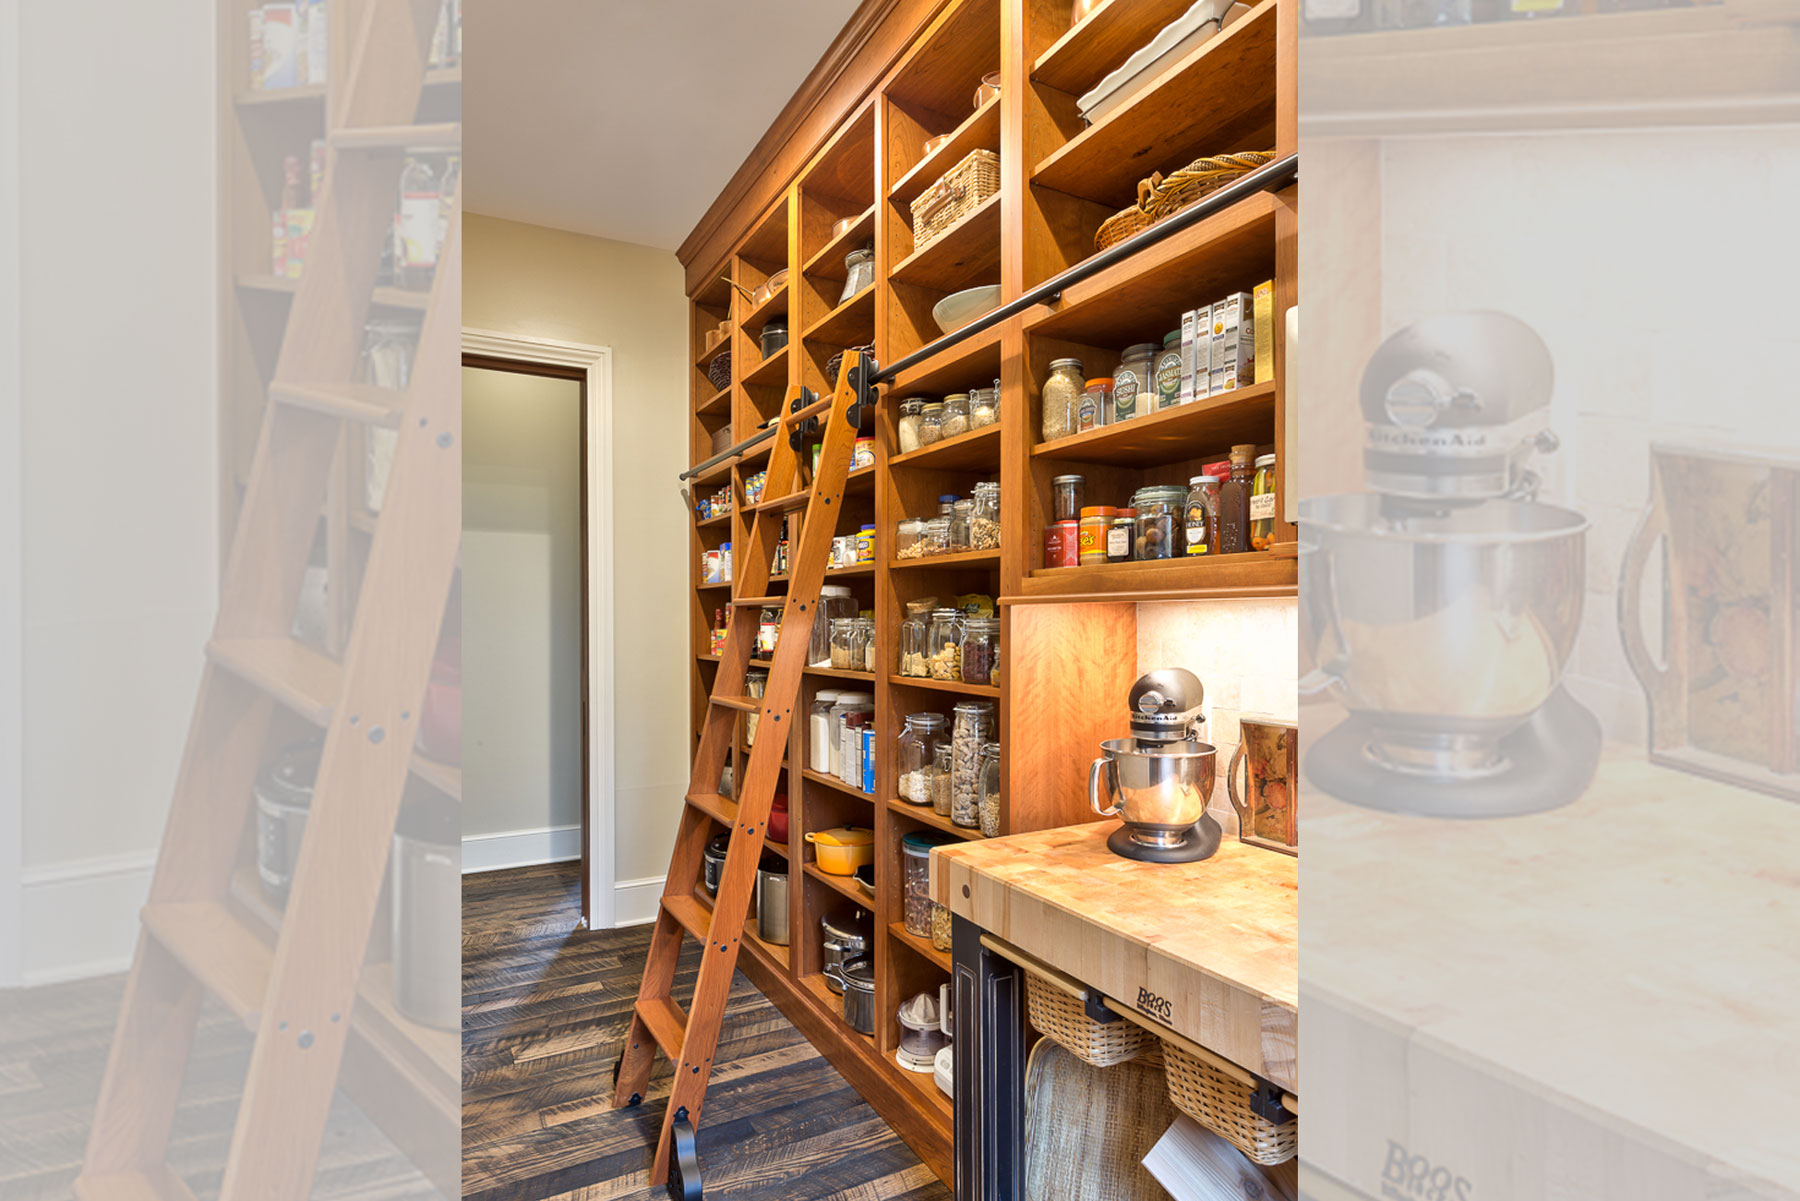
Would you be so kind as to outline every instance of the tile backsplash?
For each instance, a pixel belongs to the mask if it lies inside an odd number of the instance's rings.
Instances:
[[[1184,667],[1199,676],[1205,689],[1205,737],[1217,750],[1218,783],[1209,808],[1228,832],[1236,833],[1236,820],[1228,799],[1224,777],[1239,741],[1240,716],[1262,716],[1286,722],[1298,721],[1298,603],[1292,598],[1144,603],[1138,609],[1138,666],[1141,673],[1165,667]]]

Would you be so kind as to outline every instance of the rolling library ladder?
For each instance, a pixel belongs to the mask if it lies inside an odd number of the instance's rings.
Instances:
[[[694,1131],[707,1087],[787,741],[794,714],[843,493],[874,364],[853,351],[846,356],[835,395],[819,400],[803,387],[791,388],[778,423],[763,496],[752,515],[746,551],[739,558],[745,595],[732,601],[726,641],[704,725],[630,1030],[614,1074],[614,1108],[642,1103],[659,1046],[675,1066],[650,1181],[665,1185],[676,1201],[700,1201],[702,1190]],[[718,794],[721,775],[740,714],[755,714],[773,736],[756,740],[734,800]],[[762,698],[749,698],[745,682],[764,607],[783,612]],[[716,821],[729,829],[729,850],[714,902],[709,906],[700,898],[704,850]],[[704,947],[691,1006],[686,1010],[671,996],[683,936],[694,937]],[[785,596],[766,596],[781,526],[789,514],[802,513],[798,537],[790,537],[789,583]],[[822,449],[809,486],[803,483],[800,457],[823,413]]]
[[[211,991],[256,1035],[220,1193],[227,1200],[281,1201],[309,1194],[330,1105],[350,1039],[395,1060],[393,1079],[418,1079],[420,1052],[362,1029],[370,1016],[358,993],[460,539],[460,203],[452,208],[407,391],[355,384],[363,328],[407,150],[457,146],[460,125],[412,126],[440,0],[373,0],[360,6],[345,92],[329,130],[326,182],[279,358],[222,584],[220,606],[102,1091],[76,1192],[85,1201],[172,1201],[193,1196],[164,1155],[203,996]],[[398,428],[398,448],[341,663],[290,636],[301,581],[344,434],[351,422]],[[228,904],[231,877],[251,813],[253,786],[278,703],[324,730],[323,750],[303,844],[273,949]],[[423,1104],[416,1096],[387,1103],[417,1130],[426,1122],[454,1149],[460,1110],[454,1095]]]

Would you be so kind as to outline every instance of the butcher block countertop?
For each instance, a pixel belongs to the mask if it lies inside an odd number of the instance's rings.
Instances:
[[[1120,823],[1108,821],[951,845],[933,850],[931,874],[933,894],[940,903],[983,930],[1222,1056],[1297,1093],[1297,858],[1224,839],[1216,855],[1197,864],[1165,865],[1125,860],[1106,849],[1105,840]]]

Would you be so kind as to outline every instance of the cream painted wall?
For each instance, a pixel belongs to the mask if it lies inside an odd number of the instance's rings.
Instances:
[[[664,875],[688,775],[686,699],[688,525],[675,476],[685,467],[687,332],[682,270],[672,253],[470,214],[466,216],[463,321],[468,328],[605,346],[612,350],[614,397],[612,487],[615,558],[615,872],[620,887]]]
[[[467,368],[463,371],[463,621],[464,837],[579,825],[581,793],[580,383],[572,380]]]

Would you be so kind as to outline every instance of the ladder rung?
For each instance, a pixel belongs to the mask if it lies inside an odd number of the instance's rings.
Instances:
[[[785,606],[788,597],[783,594],[773,596],[743,597],[733,599],[730,603],[735,608],[777,608]]]
[[[404,391],[357,384],[329,385],[274,382],[270,386],[270,398],[282,403],[351,420],[387,426],[396,425],[405,410],[408,394]]]
[[[708,938],[710,930],[711,911],[693,895],[666,896],[662,898],[663,908],[693,937],[703,942]]]
[[[73,1191],[79,1201],[195,1201],[195,1196],[182,1179],[166,1164],[159,1169],[81,1176],[74,1182]]]
[[[685,797],[687,801],[708,816],[729,827],[735,825],[738,807],[734,801],[719,794],[690,794]]]
[[[373,151],[404,151],[460,148],[461,123],[439,123],[414,125],[349,127],[332,130],[328,136],[330,147],[342,150]]]
[[[208,656],[214,663],[255,685],[302,716],[321,726],[327,723],[337,701],[342,675],[342,667],[323,653],[295,639],[278,637],[215,638],[208,643]]]
[[[783,496],[766,499],[750,507],[753,513],[768,511],[793,511],[805,508],[810,501],[813,492],[809,490],[787,494]]]
[[[274,957],[272,951],[220,903],[204,902],[159,902],[145,905],[142,918],[147,932],[212,993],[251,1031],[258,1027]]]
[[[711,696],[712,703],[721,707],[740,711],[746,713],[756,713],[760,712],[762,705],[758,698],[716,695]]]
[[[679,1063],[685,1038],[687,1015],[673,998],[667,996],[648,1000],[640,999],[635,1005],[636,1013],[644,1022],[653,1039],[671,1061]]]

